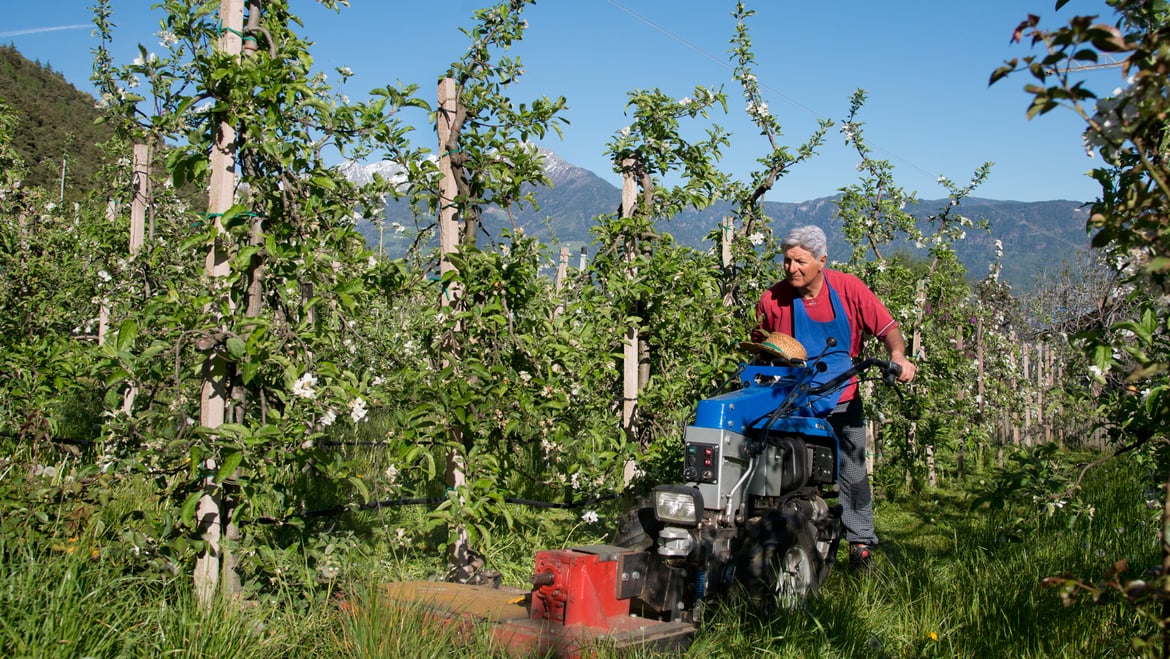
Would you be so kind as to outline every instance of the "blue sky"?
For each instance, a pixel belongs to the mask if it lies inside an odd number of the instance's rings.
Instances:
[[[1102,0],[1074,0],[1056,14],[1053,0],[841,2],[790,2],[755,0],[751,29],[760,84],[784,130],[783,142],[794,147],[808,138],[818,118],[843,119],[853,90],[865,89],[870,97],[861,116],[874,156],[891,161],[900,185],[926,199],[946,196],[939,175],[964,183],[984,161],[994,162],[991,175],[975,196],[1026,201],[1054,199],[1093,200],[1099,189],[1084,173],[1101,161],[1087,158],[1080,142],[1081,122],[1068,110],[1027,121],[1023,77],[1013,77],[988,88],[989,74],[1006,59],[1032,53],[1027,46],[1008,42],[1014,27],[1029,13],[1039,14],[1051,28],[1077,14],[1113,15]],[[541,96],[565,96],[569,105],[564,140],[553,137],[542,144],[572,162],[619,184],[604,155],[606,142],[629,121],[623,110],[630,90],[658,88],[677,97],[688,96],[696,85],[725,88],[730,114],[711,117],[734,135],[722,163],[725,170],[745,179],[767,147],[746,117],[729,58],[734,0],[540,0],[525,11],[530,28],[511,54],[522,58],[527,74],[511,95],[518,102]],[[457,29],[471,25],[473,12],[488,1],[351,0],[351,7],[329,12],[311,0],[292,0],[293,11],[305,21],[301,34],[317,43],[311,51],[322,72],[346,65],[356,73],[344,90],[355,100],[372,88],[401,81],[416,84],[430,98],[438,75],[465,51],[468,41]],[[13,44],[24,56],[50,65],[82,90],[90,91],[92,0],[5,1],[0,13],[0,44]],[[856,159],[834,127],[820,155],[780,180],[766,199],[774,201],[802,201],[830,195],[857,180]],[[136,57],[138,44],[159,52],[159,15],[150,10],[153,0],[113,0],[114,58],[122,65]],[[1091,86],[1106,95],[1121,83],[1119,72],[1094,73]],[[412,139],[428,146],[435,140],[430,127],[419,121]]]

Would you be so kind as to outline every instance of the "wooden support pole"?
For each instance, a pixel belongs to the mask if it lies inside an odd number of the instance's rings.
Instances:
[[[917,362],[922,362],[924,354],[923,343],[921,337],[921,330],[924,314],[927,291],[924,285],[920,280],[916,296],[916,302],[917,314],[915,326],[909,347],[911,358]],[[918,437],[918,425],[916,420],[912,420],[909,425],[907,436],[907,449],[912,458],[917,451]],[[933,460],[931,458],[927,477],[932,486],[936,483]],[[906,475],[906,481],[909,486],[913,480],[912,470],[907,470]],[[929,455],[933,456],[933,447],[927,447]]]
[[[150,200],[150,185],[149,172],[150,150],[148,144],[140,143],[134,145],[132,151],[132,193],[128,250],[131,255],[137,254],[144,244],[145,230],[145,220]],[[132,380],[123,394],[123,413],[128,417],[133,414],[138,388]]]
[[[456,124],[458,111],[458,94],[454,78],[445,78],[439,81],[437,96],[439,105],[436,120],[436,128],[440,153],[438,164],[440,173],[439,194],[440,203],[439,214],[440,262],[440,274],[445,274],[455,269],[449,257],[458,250],[459,227],[456,201],[458,190],[450,157],[457,147],[456,141],[459,128]],[[443,305],[449,305],[453,300],[454,291],[452,297],[444,296]]]
[[[236,178],[235,159],[237,150],[235,126],[229,121],[220,121],[217,143],[212,148],[209,161],[210,177],[208,210],[215,227],[214,236],[204,264],[214,292],[229,297],[225,279],[230,273],[230,262],[221,217],[233,204]],[[224,522],[220,499],[214,495],[215,485],[213,476],[207,476],[206,483],[207,493],[200,499],[196,513],[200,531],[207,547],[196,562],[194,580],[197,599],[206,608],[210,608],[220,587],[221,565],[220,542]],[[215,429],[224,423],[229,383],[227,363],[213,344],[208,351],[202,369],[202,382],[200,402],[200,425]],[[236,56],[241,54],[244,6],[244,0],[221,0],[220,15],[221,32],[217,48],[221,53]],[[202,467],[209,474],[215,474],[218,468],[214,458],[209,458]],[[229,309],[232,301],[221,298],[212,302],[212,309],[219,309],[225,302]]]
[[[109,300],[103,295],[99,307],[99,316],[97,342],[99,346],[104,345],[108,333],[109,319]],[[117,204],[115,200],[111,198],[107,200],[105,214],[106,220],[111,223],[115,222],[117,218]]]
[[[623,382],[622,427],[628,437],[632,437],[634,432],[634,417],[638,396],[639,328],[632,324],[626,331],[623,341]],[[637,196],[637,187],[634,169],[635,163],[634,159],[626,159],[622,164],[624,173],[621,200],[621,217],[632,217]],[[630,266],[630,278],[636,277],[636,273],[632,264],[636,257],[636,245],[632,244],[636,239],[629,236],[625,257]]]
[[[730,283],[734,266],[732,258],[732,244],[734,236],[734,221],[732,217],[726,216],[722,218],[721,229],[721,265],[725,280],[725,292],[723,298],[724,307],[731,307],[734,303],[733,288]]]
[[[147,144],[137,144],[133,145],[132,185],[133,195],[131,204],[129,252],[135,254],[143,246],[145,231],[145,221],[150,193],[149,186],[149,168],[150,150]]]
[[[439,80],[437,91],[438,111],[436,115],[436,131],[439,148],[439,236],[440,240],[441,308],[457,312],[462,303],[461,288],[456,281],[448,281],[447,275],[458,271],[451,258],[459,249],[460,232],[457,183],[450,156],[458,151],[459,119],[459,97],[456,82],[452,77]],[[462,581],[469,579],[474,557],[467,528],[461,525],[453,525],[448,527],[449,558],[454,568],[455,580]],[[461,449],[464,441],[463,429],[454,423],[449,429],[452,448],[446,456],[446,479],[448,487],[456,490],[466,486],[466,458]],[[453,332],[443,338],[444,352],[457,362],[459,357],[459,346],[456,339],[459,328],[457,323]],[[445,359],[444,366],[450,365]]]
[[[640,372],[639,327],[635,324],[627,327],[623,340],[623,368],[621,429],[628,439],[632,439],[636,434],[635,416],[639,391],[639,380]],[[622,161],[623,183],[621,198],[621,216],[625,218],[633,215],[637,197],[637,184],[635,171],[636,161],[632,159]],[[637,238],[629,235],[625,249],[625,256],[629,269],[628,277],[632,278],[636,276],[636,270],[633,264],[637,254]],[[636,462],[630,458],[625,464],[623,476],[624,483],[628,485],[634,478],[636,471]]]
[[[556,273],[555,288],[558,292],[563,288],[567,274],[567,270],[570,253],[570,249],[566,246],[562,246],[559,253],[558,267]]]
[[[567,276],[568,263],[570,256],[570,249],[566,246],[562,246],[559,253],[559,257],[555,280],[555,290],[558,295],[562,292]],[[559,316],[563,313],[565,306],[563,298],[560,298],[553,311],[554,317]]]

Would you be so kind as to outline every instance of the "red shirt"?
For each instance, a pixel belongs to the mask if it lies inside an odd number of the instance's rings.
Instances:
[[[828,286],[823,286],[813,301],[804,300],[805,309],[812,321],[827,322],[833,319],[832,305],[830,301],[829,285],[835,290],[847,314],[851,332],[850,356],[855,358],[860,355],[863,333],[880,339],[897,325],[889,312],[873,292],[855,275],[825,268],[824,272]],[[753,331],[753,340],[762,340],[768,332],[779,331],[793,336],[792,307],[795,291],[787,280],[782,280],[763,293],[756,307],[759,329]],[[855,382],[842,392],[841,401],[851,400],[857,391]],[[803,345],[811,358],[820,353],[825,346]]]

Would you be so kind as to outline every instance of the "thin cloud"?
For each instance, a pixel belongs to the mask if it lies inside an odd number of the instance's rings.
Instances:
[[[92,24],[75,24],[68,25],[33,28],[22,30],[8,31],[0,32],[0,37],[11,37],[42,33],[58,31],[91,28]]]

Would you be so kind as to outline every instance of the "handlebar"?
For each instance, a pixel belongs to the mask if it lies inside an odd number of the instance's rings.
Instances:
[[[867,358],[844,372],[821,385],[810,389],[809,396],[817,396],[829,392],[841,386],[854,377],[875,366],[879,367],[882,373],[882,379],[885,384],[892,385],[896,382],[902,371],[900,365],[888,360],[872,358]]]

